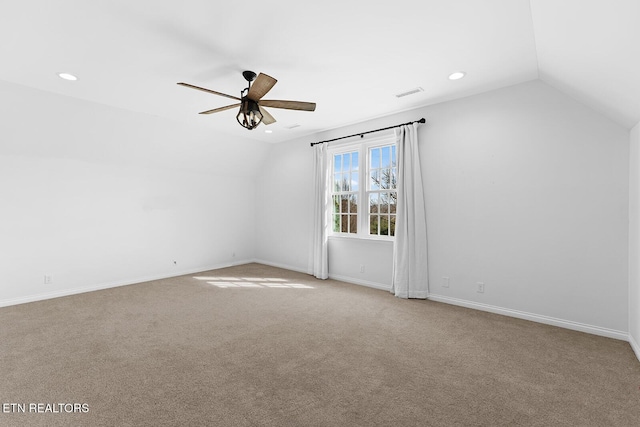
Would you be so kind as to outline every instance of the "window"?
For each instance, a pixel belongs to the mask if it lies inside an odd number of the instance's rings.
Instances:
[[[369,166],[368,171],[368,189],[367,193],[369,202],[369,234],[374,235],[395,236],[396,208],[397,201],[396,182],[397,173],[396,160],[396,144],[379,147],[373,147],[368,149]]]
[[[396,207],[397,195],[396,190],[397,164],[394,138],[389,136],[364,143],[330,149],[331,163],[332,230],[334,235],[339,235],[369,238],[374,237],[389,238],[395,236]]]
[[[333,204],[333,232],[357,234],[358,217],[359,169],[359,153],[356,151],[338,154],[333,155],[333,190],[332,194]]]

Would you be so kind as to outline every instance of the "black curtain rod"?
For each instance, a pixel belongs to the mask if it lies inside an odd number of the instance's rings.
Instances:
[[[393,126],[383,128],[369,131],[357,133],[352,135],[345,136],[332,139],[313,143],[310,143],[311,148],[315,145],[335,141],[352,137],[357,136],[363,137],[366,134],[387,130],[415,123],[419,123],[423,124],[427,122],[423,117],[421,119],[414,121],[401,124]]]

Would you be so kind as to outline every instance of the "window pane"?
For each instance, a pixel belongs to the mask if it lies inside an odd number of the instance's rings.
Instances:
[[[340,211],[340,196],[333,196],[333,213],[339,213]]]
[[[341,191],[341,189],[342,183],[341,185],[342,178],[342,174],[338,174],[340,173],[334,175],[334,191],[337,192]]]
[[[391,197],[389,202],[389,212],[393,214],[395,214],[396,213],[397,199],[396,193],[391,193]]]
[[[333,215],[333,231],[335,232],[339,232],[340,230],[340,216],[338,215]]]
[[[370,189],[372,190],[376,190],[380,188],[380,179],[379,172],[380,171],[376,170],[370,172]]]
[[[397,170],[395,167],[391,169],[391,184],[389,188],[396,189],[397,183]]]
[[[379,195],[376,193],[372,194],[370,194],[369,197],[370,213],[378,213]]]
[[[384,215],[382,215],[381,214],[379,223],[380,231],[380,235],[388,235],[389,233],[389,225],[388,216]]]
[[[357,215],[350,215],[350,222],[349,227],[350,233],[357,233]]]
[[[376,215],[371,215],[370,218],[370,231],[369,233],[373,235],[378,235],[378,216]]]
[[[359,154],[358,152],[354,152],[352,153],[351,164],[351,169],[355,171],[357,171],[359,168]]]
[[[391,178],[391,173],[390,169],[386,168],[388,169],[383,169],[381,172],[381,176],[380,185],[382,189],[386,189],[390,188]]]
[[[390,234],[391,236],[395,236],[395,231],[396,215],[391,215],[390,218]]]
[[[348,215],[344,214],[346,215],[341,215],[341,232],[348,232]]]
[[[358,172],[352,172],[351,175],[351,191],[358,191],[358,184],[359,176]]]
[[[396,146],[394,145],[391,146],[392,158],[392,166],[397,166],[396,159]]]
[[[380,149],[378,148],[373,148],[371,149],[370,150],[370,167],[371,169],[380,168]]]
[[[342,171],[344,172],[348,172],[350,169],[350,160],[351,154],[349,153],[345,153],[344,155],[343,153],[342,166]]]
[[[382,162],[381,166],[384,168],[389,168],[391,165],[391,159],[390,148],[391,147],[387,146],[381,148],[382,158]]]
[[[389,211],[389,193],[382,193],[381,195],[380,193],[379,206],[379,212],[382,213],[388,213]]]
[[[340,155],[335,155],[334,158],[334,172],[340,172],[341,170],[341,160],[342,156]]]
[[[342,175],[342,191],[349,191],[349,178],[350,174],[348,173],[346,173]]]

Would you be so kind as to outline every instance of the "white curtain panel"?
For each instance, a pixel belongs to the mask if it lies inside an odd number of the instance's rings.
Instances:
[[[328,219],[328,179],[327,148],[322,144],[318,144],[313,147],[314,165],[314,184],[313,213],[313,236],[312,243],[313,247],[311,252],[312,256],[312,267],[313,275],[319,279],[328,279],[328,227],[330,223]]]
[[[397,213],[393,257],[393,271],[391,292],[397,297],[406,298],[428,298],[427,242],[426,217],[421,170],[419,161],[418,140],[418,124],[414,123],[410,125],[404,125],[396,129],[397,147]]]

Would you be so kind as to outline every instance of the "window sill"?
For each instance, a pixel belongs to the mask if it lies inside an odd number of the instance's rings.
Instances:
[[[329,240],[348,240],[363,241],[370,242],[391,243],[395,242],[393,237],[381,237],[377,236],[373,237],[353,236],[345,235],[334,235],[328,235]]]

